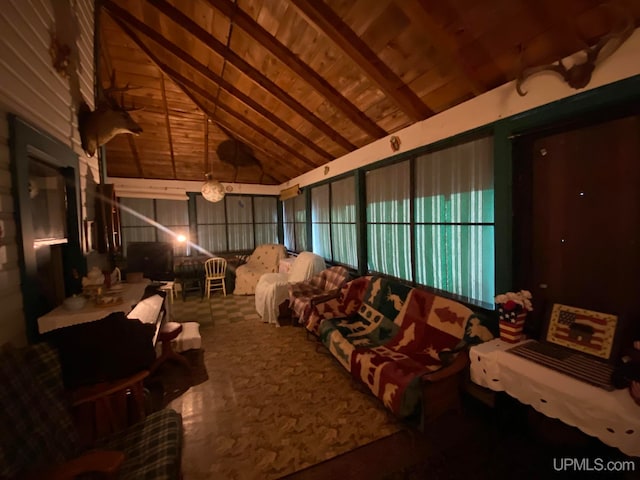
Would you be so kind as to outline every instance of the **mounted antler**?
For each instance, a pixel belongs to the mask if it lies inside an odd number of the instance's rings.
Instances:
[[[575,89],[581,89],[588,85],[595,67],[615,52],[629,37],[634,29],[634,25],[633,16],[627,11],[626,20],[622,27],[618,30],[605,35],[594,45],[584,50],[587,59],[582,63],[578,63],[567,69],[560,59],[556,64],[552,64],[527,68],[522,71],[517,80],[516,89],[520,96],[524,96],[528,92],[522,91],[522,85],[526,79],[535,74],[540,72],[549,70],[560,74],[568,85]]]
[[[128,83],[123,87],[116,87],[115,70],[111,75],[109,88],[102,90],[96,109],[92,112],[84,101],[80,106],[78,116],[79,131],[83,148],[90,157],[94,155],[98,147],[108,142],[116,135],[125,133],[137,135],[142,132],[142,128],[132,119],[128,112],[141,109],[133,107],[129,108],[124,108],[124,92],[141,87],[131,87]],[[113,94],[118,92],[122,95],[119,103],[114,99]]]

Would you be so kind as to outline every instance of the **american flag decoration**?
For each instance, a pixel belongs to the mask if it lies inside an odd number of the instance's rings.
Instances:
[[[605,359],[610,357],[617,324],[617,316],[559,304],[553,306],[547,337],[548,341]]]

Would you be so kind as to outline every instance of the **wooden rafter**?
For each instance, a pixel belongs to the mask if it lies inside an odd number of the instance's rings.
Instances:
[[[283,121],[253,99],[200,63],[183,50],[178,47],[132,16],[129,20],[135,29],[162,47],[168,52],[185,62],[197,72],[223,89],[270,122],[324,158],[330,160],[335,157],[321,148],[313,142]],[[158,64],[158,58],[133,31],[126,20],[121,20],[116,14],[112,14],[113,20],[149,57],[154,63]],[[111,3],[107,1],[106,6]]]
[[[311,162],[303,155],[289,145],[279,139],[263,128],[246,118],[246,116],[235,111],[218,99],[217,100],[212,95],[192,81],[186,78],[179,73],[164,64],[159,64],[159,67],[163,69],[173,80],[177,84],[182,87],[183,91],[188,90],[195,93],[209,101],[217,105],[217,108],[227,113],[280,147],[302,162],[307,167],[316,168],[318,165]]]
[[[139,177],[144,179],[144,173],[141,162],[134,139],[132,135],[127,135],[129,145],[132,152],[133,157],[138,170]]]
[[[156,57],[154,53],[150,51],[131,29],[122,23],[116,18],[116,22],[134,42],[140,46],[161,71],[174,81],[182,90],[203,112],[207,112],[202,103],[195,99],[192,92],[195,92],[212,103],[217,105],[219,108],[262,135],[288,152],[297,160],[301,161],[305,166],[314,168],[318,165],[310,161],[302,154],[261,127],[247,119],[245,115],[240,114],[215,98],[211,94],[164,63]],[[209,112],[209,117],[213,117]],[[275,155],[270,152],[270,156]]]
[[[347,26],[337,14],[322,1],[314,0],[291,0],[292,5],[319,31],[325,35],[366,73],[390,99],[396,103],[412,120],[417,121],[431,116],[435,113],[388,67],[382,61],[357,34]]]
[[[426,0],[403,0],[397,4],[408,16],[424,27],[422,30],[429,39],[433,46],[437,56],[440,61],[453,67],[457,72],[462,81],[466,83],[471,91],[477,96],[485,92],[487,89],[480,81],[476,79],[473,72],[466,64],[464,60],[459,54],[455,40],[445,31],[429,12]]]
[[[164,78],[164,74],[160,71],[161,88],[162,98],[165,116],[166,125],[171,158],[172,170],[174,179],[177,179],[175,157],[172,138],[171,126],[170,122],[168,104],[166,94],[165,83]]]
[[[229,0],[206,0],[209,4],[228,17],[233,19],[234,24],[241,28],[269,51],[273,55],[317,91],[356,125],[374,139],[386,136],[387,132],[368,117],[347,99],[322,77],[255,21],[244,11],[236,7],[234,3]]]
[[[221,56],[255,83],[299,115],[306,121],[321,131],[329,138],[337,144],[349,151],[356,150],[356,146],[295,99],[288,93],[250,64],[205,30],[183,13],[164,0],[146,0],[173,21],[197,38],[208,48]],[[109,0],[105,0],[105,4],[111,13],[114,8],[119,10],[118,16],[129,23],[128,18],[133,16],[116,6]]]
[[[185,94],[192,100],[195,105],[208,116],[210,120],[214,123],[229,136],[228,132],[232,131],[231,126],[226,124],[224,121],[214,117],[207,107],[194,95],[188,90],[183,90]],[[272,153],[267,151],[262,147],[256,144],[251,140],[235,131],[234,136],[240,138],[246,144],[255,150],[262,152],[269,160],[271,162],[278,167],[287,168],[291,169],[291,163],[284,163],[274,157]],[[282,176],[280,179],[273,177],[278,181],[288,180],[288,177]],[[300,171],[294,170],[292,177],[301,173]]]

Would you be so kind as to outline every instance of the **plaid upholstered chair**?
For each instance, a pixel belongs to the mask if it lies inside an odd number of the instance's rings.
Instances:
[[[304,282],[300,282],[289,285],[289,297],[290,307],[295,317],[297,317],[299,323],[306,326],[312,311],[313,306],[316,304],[338,296],[342,287],[349,279],[349,273],[346,268],[339,266],[335,266],[326,269]]]
[[[45,342],[20,349],[4,347],[0,353],[0,449],[0,478],[73,478],[88,473],[102,473],[101,478],[170,480],[180,478],[182,423],[180,415],[172,410],[165,409],[150,415],[126,429],[99,439],[90,445],[83,445],[71,413],[71,406],[64,389],[58,352]]]

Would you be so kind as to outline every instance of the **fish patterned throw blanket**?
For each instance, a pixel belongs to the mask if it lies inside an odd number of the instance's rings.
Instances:
[[[421,377],[442,367],[439,352],[452,349],[462,340],[467,320],[473,312],[462,304],[417,288],[412,288],[382,277],[372,277],[357,312],[345,318],[325,318],[320,325],[320,335],[324,344],[345,368],[357,379],[366,384],[373,394],[383,401],[384,405],[400,417],[407,417],[416,413],[421,404]]]

